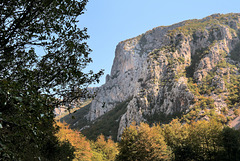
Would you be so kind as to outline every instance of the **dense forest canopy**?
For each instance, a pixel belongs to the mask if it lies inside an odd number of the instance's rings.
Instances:
[[[103,135],[98,136],[95,141],[89,140],[78,131],[70,129],[69,126],[64,123],[57,122],[60,128],[59,133],[58,131],[57,136],[61,141],[66,139],[76,148],[74,160],[109,161],[117,160],[118,161],[131,161],[135,160],[144,161],[213,161],[238,161],[240,158],[240,131],[228,127],[217,120],[213,119],[209,121],[204,120],[194,121],[187,123],[183,123],[181,119],[173,119],[169,124],[159,125],[161,124],[156,124],[151,127],[146,123],[141,123],[139,126],[134,123],[124,130],[120,143],[114,143],[110,137],[106,140]]]

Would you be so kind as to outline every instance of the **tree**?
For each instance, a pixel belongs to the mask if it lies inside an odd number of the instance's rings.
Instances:
[[[116,156],[118,153],[118,151],[117,144],[112,141],[111,138],[107,138],[109,139],[106,141],[104,135],[100,134],[102,135],[99,135],[96,141],[92,144],[92,148],[95,153],[93,153],[98,155],[92,157],[92,160],[101,161],[99,160],[108,161],[114,161]],[[100,158],[98,157],[101,156]]]
[[[222,124],[214,120],[207,121],[205,120],[192,121],[190,124],[184,123],[183,125],[179,120],[175,119],[170,123],[163,126],[164,136],[168,146],[170,146],[174,154],[174,160],[178,161],[184,160],[188,161],[197,160],[201,161],[204,160],[219,160],[219,155],[222,151],[222,146],[220,145],[221,139],[220,135],[222,130],[223,126]]]
[[[59,128],[59,130],[56,135],[60,141],[65,142],[63,141],[68,142],[73,146],[75,150],[74,155],[75,153],[75,156],[73,160],[80,161],[80,160],[87,161],[111,161],[115,160],[115,158],[118,152],[117,144],[113,142],[109,137],[107,141],[106,141],[104,136],[102,135],[98,136],[97,140],[95,142],[87,140],[85,136],[83,136],[80,132],[70,129],[68,124],[64,123],[57,122],[56,124]]]
[[[189,130],[189,135],[187,139],[187,143],[191,150],[193,155],[192,154],[191,159],[198,160],[219,160],[218,157],[221,152],[222,148],[220,145],[220,139],[221,141],[220,135],[223,128],[223,125],[215,120],[205,121],[207,120],[199,120],[191,123]]]
[[[221,142],[224,148],[224,153],[222,157],[223,159],[221,160],[228,160],[235,161],[240,160],[240,131],[238,130],[233,129],[233,128],[226,127],[222,130],[221,135]]]
[[[55,153],[61,146],[54,135],[57,129],[53,127],[54,119],[53,109],[66,102],[70,102],[75,99],[81,97],[88,97],[87,89],[88,85],[98,81],[103,72],[101,71],[95,74],[91,71],[87,73],[82,72],[86,65],[92,61],[89,57],[90,50],[85,40],[89,37],[86,32],[86,28],[81,29],[77,27],[77,17],[83,13],[87,0],[81,0],[77,1],[73,0],[9,0],[2,0],[0,3],[0,98],[0,126],[1,130],[0,135],[1,147],[0,157],[4,160],[33,160],[37,158],[42,160],[46,159],[53,160],[58,160],[58,156],[53,159]],[[36,53],[36,48],[42,48],[44,51],[41,56]],[[71,151],[65,158],[71,160]],[[64,156],[60,159],[64,160]]]
[[[92,150],[90,146],[90,144],[88,140],[85,139],[87,138],[80,133],[80,132],[69,129],[69,125],[65,125],[67,124],[65,123],[56,122],[58,123],[56,125],[60,128],[56,135],[57,136],[59,140],[63,142],[67,140],[75,149],[75,153],[74,151],[75,156],[73,160],[76,161],[81,161],[79,160],[87,161],[91,161],[92,154]]]
[[[168,124],[163,125],[163,134],[166,142],[169,147],[171,147],[171,149],[174,155],[174,159],[172,160],[186,160],[186,161],[190,160],[189,158],[193,156],[192,151],[188,144],[187,145],[186,141],[189,136],[189,124],[185,123],[184,125],[181,123],[179,119],[174,119]]]
[[[119,144],[120,152],[119,150],[119,155],[117,156],[117,160],[127,161],[130,160],[141,160],[152,161],[156,160],[159,161],[170,160],[171,156],[171,152],[168,148],[159,127],[157,126],[149,127],[149,125],[145,123],[141,123],[140,126],[130,125],[130,127],[126,128],[123,133],[122,136],[121,140]]]

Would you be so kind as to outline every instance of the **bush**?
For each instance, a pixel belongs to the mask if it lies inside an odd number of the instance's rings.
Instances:
[[[239,116],[240,110],[239,109],[235,109],[234,111],[234,115],[237,116]]]

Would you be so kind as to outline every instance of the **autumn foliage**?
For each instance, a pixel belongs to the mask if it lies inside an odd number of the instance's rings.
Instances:
[[[75,131],[69,128],[69,126],[64,123],[57,122],[57,126],[59,126],[59,130],[60,129],[56,135],[59,139],[61,141],[69,141],[74,148],[75,148],[75,153],[74,151],[75,156],[75,160],[79,160],[90,161],[92,156],[92,154],[90,144],[86,139],[87,138],[79,133],[81,132]]]
[[[83,136],[80,132],[70,129],[68,124],[64,123],[57,122],[57,126],[59,127],[59,131],[56,135],[60,141],[68,141],[75,149],[75,153],[74,151],[75,156],[74,160],[77,161],[113,161],[118,153],[118,151],[117,144],[113,142],[110,138],[106,141],[104,136],[102,135],[101,134],[95,142],[87,140],[85,136]]]
[[[126,128],[122,136],[121,142],[119,144],[120,149],[120,153],[118,156],[118,160],[126,160],[124,161],[139,160],[151,161],[158,160],[169,160],[171,152],[167,146],[163,136],[161,133],[161,128],[160,130],[158,126],[149,127],[149,125],[141,122],[140,126],[132,125],[130,127]]]
[[[177,119],[173,119],[169,124],[161,125],[155,125],[152,127],[145,123],[141,123],[139,126],[133,125],[125,129],[122,135],[122,139],[119,144],[120,151],[118,156],[118,160],[124,161],[131,160],[158,160],[162,161],[166,160],[183,161],[210,161],[214,160],[221,161],[229,160],[234,161],[240,160],[240,131],[226,127],[220,122],[216,120],[212,120],[208,121],[204,120],[193,121],[189,123],[183,122]]]
[[[60,141],[64,142],[68,141],[75,149],[75,156],[74,160],[91,161],[152,161],[213,161],[211,160],[223,161],[227,160],[236,161],[240,160],[240,131],[227,127],[217,120],[212,120],[208,121],[204,120],[193,121],[189,123],[183,123],[178,119],[174,119],[169,124],[161,125],[154,125],[151,127],[145,123],[141,123],[137,125],[134,123],[125,129],[121,137],[121,141],[118,143],[113,142],[110,137],[106,140],[104,135],[99,135],[96,141],[89,141],[79,132],[72,130],[64,123],[56,123],[59,127],[59,132],[56,134]]]

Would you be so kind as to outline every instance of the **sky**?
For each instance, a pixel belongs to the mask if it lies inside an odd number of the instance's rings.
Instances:
[[[230,13],[240,13],[240,0],[89,0],[88,4],[87,4],[85,13],[78,18],[79,20],[78,27],[81,28],[85,27],[88,28],[88,34],[90,37],[87,41],[89,47],[93,50],[90,56],[93,60],[93,63],[89,64],[86,71],[92,70],[97,73],[101,69],[106,70],[100,80],[100,84],[92,85],[92,87],[100,86],[105,83],[106,74],[110,74],[115,54],[115,48],[119,42],[139,35],[158,26],[168,26],[185,20],[194,19],[200,19],[215,13],[219,13],[223,14]]]

